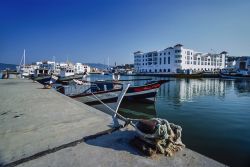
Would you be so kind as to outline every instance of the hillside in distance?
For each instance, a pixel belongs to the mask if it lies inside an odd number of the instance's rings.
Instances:
[[[98,63],[83,63],[93,68],[97,68],[103,70],[108,70],[106,69],[110,68],[112,67],[104,64]]]
[[[4,70],[8,69],[11,70],[16,70],[16,66],[18,66],[14,64],[10,64],[0,63],[0,70]]]

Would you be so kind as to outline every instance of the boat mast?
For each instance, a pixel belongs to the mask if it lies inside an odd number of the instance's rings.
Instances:
[[[108,71],[109,69],[109,55],[108,57]]]
[[[25,68],[25,48],[24,50],[23,57],[24,61],[23,65]]]

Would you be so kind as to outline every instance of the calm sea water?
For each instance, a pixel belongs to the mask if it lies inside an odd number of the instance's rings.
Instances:
[[[174,79],[173,81],[162,86],[158,93],[156,104],[157,117],[168,119],[171,122],[181,125],[183,128],[183,140],[187,147],[212,158],[231,166],[250,166],[250,81],[229,80],[215,79]]]
[[[183,130],[183,141],[186,145],[189,148],[223,163],[232,166],[250,166],[250,81],[214,79],[186,79],[164,78],[152,78],[155,79],[171,79],[171,82],[162,85],[157,95],[156,105],[131,103],[122,104],[121,108],[119,112],[124,115],[137,118],[143,118],[158,117],[167,119],[169,121],[182,126]],[[111,79],[111,76],[100,76],[91,76],[89,80],[104,79]],[[150,77],[121,77],[121,79],[148,78]],[[144,81],[138,81],[134,84],[140,84]]]

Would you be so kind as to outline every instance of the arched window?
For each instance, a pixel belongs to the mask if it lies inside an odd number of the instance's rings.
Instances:
[[[166,72],[166,69],[164,69],[164,72]]]
[[[159,72],[162,72],[162,69],[160,69]]]

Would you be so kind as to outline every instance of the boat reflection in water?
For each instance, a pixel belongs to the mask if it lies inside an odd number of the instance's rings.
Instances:
[[[118,113],[127,118],[134,118],[147,119],[156,117],[156,113],[155,106],[153,103],[132,102],[133,101],[125,101],[123,102],[122,102],[119,108]],[[110,114],[109,108],[100,103],[101,104],[97,104],[91,106],[106,113]],[[107,103],[107,105],[114,110],[117,104],[115,103]]]
[[[237,91],[239,96],[244,96],[244,95],[248,96],[250,91],[250,81],[248,80],[242,80],[238,79],[233,82],[235,90]]]
[[[128,102],[123,102],[120,107],[118,112],[125,117],[131,118],[146,119],[152,118],[156,117],[156,114],[155,105],[151,103],[144,103],[136,102],[126,101]]]

